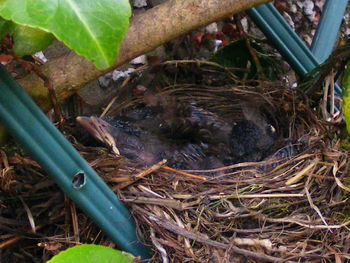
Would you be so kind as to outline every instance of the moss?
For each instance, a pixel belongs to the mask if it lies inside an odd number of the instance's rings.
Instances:
[[[341,147],[343,150],[350,151],[350,138],[348,135],[346,138],[342,139],[341,143]]]
[[[24,155],[28,155],[26,151],[12,138],[8,138],[5,143],[1,144],[1,145],[0,149],[4,151],[8,156],[13,156],[11,155],[18,154],[24,156]]]

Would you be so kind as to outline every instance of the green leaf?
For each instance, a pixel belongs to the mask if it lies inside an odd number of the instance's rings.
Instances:
[[[214,55],[210,60],[219,64],[226,67],[239,68],[247,69],[250,61],[251,66],[250,71],[247,77],[249,80],[256,76],[257,70],[256,66],[254,62],[251,58],[249,51],[244,40],[237,40],[230,43],[217,51]],[[268,79],[273,80],[278,79],[278,71],[279,73],[278,63],[276,63],[276,59],[272,58],[262,47],[258,42],[251,42],[251,46],[255,51],[260,62],[263,72]],[[244,73],[237,73],[238,76],[242,77]]]
[[[51,34],[39,29],[20,25],[8,20],[6,20],[0,17],[0,40],[4,37],[7,32],[13,37],[14,41],[14,46],[13,48],[16,54],[20,56],[31,55],[38,51],[45,49],[46,47],[50,45],[54,38],[55,37]]]
[[[217,51],[211,59],[211,61],[215,62],[223,66],[227,67],[246,68],[249,60],[250,60],[250,57],[249,52],[244,41],[242,40],[238,40],[233,42],[232,42]]]
[[[2,39],[4,36],[9,30],[9,26],[11,23],[11,22],[0,17],[0,38]]]
[[[347,64],[344,74],[343,81],[343,93],[342,97],[343,101],[343,109],[346,126],[348,134],[350,134],[350,60]]]
[[[55,256],[50,260],[46,263],[134,263],[134,258],[131,254],[103,246],[91,244],[84,244],[78,246],[72,247],[66,250],[61,252]]]
[[[44,49],[50,45],[54,39],[54,36],[51,34],[39,29],[26,26],[19,25],[12,22],[10,22],[11,24],[9,32],[12,36],[14,40],[14,44],[13,49],[15,53],[19,56],[31,55],[39,51]]]
[[[130,5],[128,0],[0,0],[0,16],[8,20],[11,20],[18,24],[25,25],[43,30],[47,32],[51,32],[57,39],[63,42],[77,53],[93,61],[99,69],[104,69],[113,65],[118,54],[119,46],[128,27],[131,13]]]

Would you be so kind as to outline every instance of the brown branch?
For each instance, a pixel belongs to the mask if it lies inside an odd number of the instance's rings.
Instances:
[[[170,0],[136,16],[132,17],[129,29],[121,46],[119,56],[115,65],[106,71],[111,70],[142,54],[146,53],[167,42],[186,33],[215,21],[228,17],[257,5],[269,2],[271,0]],[[74,93],[85,84],[97,78],[106,72],[97,70],[92,63],[88,61],[72,52],[69,54],[51,61],[42,66],[42,71],[52,79],[57,95],[59,101],[63,100]],[[37,76],[31,74],[18,81],[21,86],[29,93],[43,110],[46,111],[51,108],[48,98],[48,91],[44,86],[43,81]]]

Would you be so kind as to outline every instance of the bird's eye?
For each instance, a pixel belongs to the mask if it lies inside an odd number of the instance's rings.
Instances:
[[[266,130],[268,133],[269,134],[275,134],[276,132],[276,131],[275,127],[269,124],[268,124],[266,128]]]

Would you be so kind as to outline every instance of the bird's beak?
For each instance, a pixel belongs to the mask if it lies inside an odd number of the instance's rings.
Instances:
[[[113,151],[114,152],[119,155],[120,153],[116,145],[116,143],[112,135],[111,134],[111,129],[113,129],[113,126],[112,126],[106,122],[99,118],[95,117],[88,117],[80,116],[76,118],[76,122],[80,125],[89,133],[97,139],[101,141],[103,143],[109,146]]]

